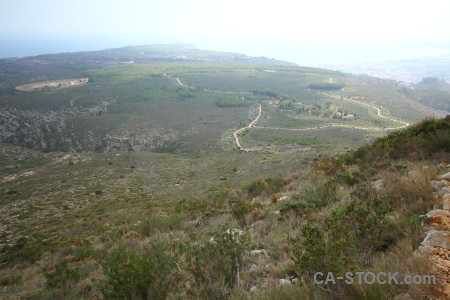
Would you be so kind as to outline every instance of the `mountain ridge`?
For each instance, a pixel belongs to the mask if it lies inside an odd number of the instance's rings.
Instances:
[[[158,61],[189,62],[227,62],[259,64],[297,66],[294,63],[277,59],[264,57],[254,57],[239,53],[205,50],[200,49],[191,44],[176,43],[174,44],[152,44],[102,49],[103,50],[69,52],[44,54],[19,58],[4,58],[0,59],[0,66],[2,61],[14,62],[15,61],[39,61],[55,63],[129,63],[134,62],[138,63]]]

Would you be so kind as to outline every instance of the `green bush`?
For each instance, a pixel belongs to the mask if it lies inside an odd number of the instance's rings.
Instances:
[[[373,165],[377,162],[385,162],[383,166],[388,166],[387,162],[391,159],[423,159],[428,157],[432,154],[441,151],[450,152],[450,118],[440,119],[442,120],[432,119],[426,119],[405,129],[393,131],[386,136],[376,139],[371,146],[365,146],[360,148],[353,153],[353,160],[359,159],[369,164]]]
[[[361,177],[360,174],[352,174],[348,171],[346,170],[342,172],[340,171],[339,170],[336,174],[337,179],[342,183],[349,185],[354,185],[361,182],[359,181],[361,181],[359,177]]]
[[[242,226],[246,225],[245,224],[245,218],[246,216],[250,211],[251,206],[249,202],[238,199],[234,199],[229,201],[230,206],[232,215],[237,219]]]
[[[150,214],[145,217],[141,220],[137,221],[135,224],[136,229],[144,236],[151,236],[156,233],[162,231],[172,231],[179,228],[181,224],[184,219],[184,215],[175,213],[167,216],[165,215]]]
[[[95,254],[95,250],[90,246],[85,245],[81,246],[78,246],[74,248],[73,249],[73,253],[75,257],[78,261],[82,261],[83,260],[86,258],[93,257]]]
[[[311,275],[317,272],[332,272],[336,274],[342,274],[352,270],[357,266],[363,267],[370,266],[376,252],[385,250],[394,240],[391,223],[387,222],[386,215],[390,210],[389,206],[379,199],[374,193],[370,193],[368,187],[363,187],[352,195],[354,200],[348,204],[332,211],[330,215],[326,218],[322,227],[306,224],[300,230],[300,237],[294,240],[293,259],[300,274]]]
[[[289,211],[295,211],[301,214],[305,213],[310,212],[316,209],[316,206],[312,203],[307,202],[303,201],[290,201],[288,202],[283,202],[279,209],[280,213],[283,213]]]
[[[327,90],[340,90],[345,87],[345,84],[331,83],[312,83],[308,85],[310,89]]]
[[[251,183],[246,189],[249,195],[252,196],[256,196],[264,194],[269,195],[275,193],[276,193],[282,190],[286,184],[286,183],[283,179],[279,178],[268,178],[264,179],[260,179]]]
[[[317,272],[332,272],[335,274],[343,274],[351,269],[350,262],[348,258],[350,246],[349,235],[348,231],[342,230],[333,230],[333,232],[329,232],[316,226],[306,225],[300,229],[300,234],[301,238],[295,241],[301,241],[301,245],[293,249],[293,260],[297,267],[299,274],[306,275],[311,278]],[[337,234],[336,236],[332,236],[332,234]]]
[[[102,263],[103,270],[107,278],[106,284],[101,287],[104,296],[108,299],[165,299],[168,293],[170,283],[165,280],[170,270],[173,259],[164,251],[165,245],[153,245],[152,251],[126,250],[125,247],[121,246],[111,251]]]
[[[191,237],[190,241],[182,251],[185,252],[187,267],[192,273],[195,279],[196,286],[202,299],[227,299],[233,289],[238,283],[243,267],[243,259],[245,251],[247,251],[249,246],[249,236],[241,231],[236,229],[232,229],[226,226],[221,226],[220,228],[211,232],[212,238],[210,241],[199,239],[194,236]]]
[[[46,279],[46,283],[48,287],[55,288],[60,288],[73,285],[78,281],[80,277],[79,273],[78,268],[74,267],[69,267],[67,261],[65,261],[55,266],[57,267],[53,270],[44,274]]]
[[[215,104],[219,107],[237,107],[248,106],[248,103],[242,99],[238,97],[222,97],[216,100],[215,99]]]

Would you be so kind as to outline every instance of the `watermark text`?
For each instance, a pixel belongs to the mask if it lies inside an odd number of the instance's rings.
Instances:
[[[336,284],[340,281],[342,281],[346,284],[370,284],[378,284],[385,285],[383,284],[409,285],[432,284],[436,284],[436,279],[435,275],[402,275],[398,272],[381,272],[377,273],[369,272],[348,272],[343,276],[335,276],[331,271],[325,274],[321,272],[314,273],[313,279],[316,284]]]

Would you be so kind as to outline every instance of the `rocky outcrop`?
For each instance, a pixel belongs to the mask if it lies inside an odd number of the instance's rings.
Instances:
[[[442,196],[442,205],[443,209],[434,209],[428,212],[424,217],[424,232],[426,235],[420,246],[415,253],[419,255],[427,256],[431,261],[434,272],[437,276],[439,282],[438,289],[442,296],[449,300],[450,294],[450,259],[450,231],[450,193],[447,189],[450,176],[450,172],[448,172],[438,177],[439,181],[434,181],[430,182],[434,189],[435,193]]]
[[[0,111],[0,142],[13,144],[45,152],[57,151],[72,152],[102,152],[128,150],[133,151],[142,151],[163,152],[172,151],[180,146],[181,142],[179,133],[171,129],[161,128],[155,128],[148,130],[133,131],[117,129],[102,133],[98,130],[88,128],[81,130],[74,125],[74,118],[86,115],[97,116],[104,114],[110,102],[103,102],[96,106],[80,108],[67,107],[58,111],[30,110],[20,110],[11,108]]]
[[[57,110],[34,109],[28,110],[19,109],[12,107],[2,107],[0,114],[0,142],[10,137],[16,136],[30,128],[52,126],[51,124],[57,122],[72,118],[88,115],[100,115],[106,112],[107,107],[114,101],[109,102],[105,101],[97,105],[89,107],[67,107]]]
[[[83,131],[79,132],[71,130],[71,125],[65,120],[49,123],[34,127],[26,127],[19,130],[17,134],[4,139],[2,141],[46,152],[54,151],[73,152],[99,152],[120,151],[124,150],[133,151],[141,151],[164,152],[174,149],[180,146],[179,135],[174,131],[161,129],[159,130],[140,132],[116,131],[111,133],[100,134],[91,130]]]

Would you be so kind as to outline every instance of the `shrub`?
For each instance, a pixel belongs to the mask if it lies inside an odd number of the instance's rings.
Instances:
[[[331,83],[312,83],[308,85],[310,89],[327,90],[340,90],[345,87],[345,84]]]
[[[180,227],[183,220],[184,220],[184,216],[181,214],[174,213],[168,216],[153,214],[148,215],[141,220],[137,221],[135,224],[136,229],[144,236],[151,236],[157,232],[162,231],[172,231]]]
[[[215,99],[215,104],[219,107],[238,107],[247,106],[248,104],[247,102],[238,97],[222,97],[216,100]]]
[[[176,213],[184,212],[188,212],[193,213],[198,212],[196,213],[201,213],[205,212],[208,208],[210,204],[210,202],[203,199],[191,198],[187,198],[189,199],[183,199],[178,202],[175,208]]]
[[[238,220],[241,225],[245,225],[245,219],[246,215],[250,212],[251,206],[251,205],[248,201],[238,200],[232,200],[230,201],[231,211],[232,215]]]
[[[256,196],[264,194],[269,195],[279,192],[286,184],[286,183],[283,179],[279,178],[267,178],[265,179],[260,179],[251,183],[246,189],[247,189],[248,194],[252,196]]]
[[[244,254],[249,245],[249,236],[240,230],[232,229],[226,226],[222,226],[216,230],[211,232],[213,238],[209,241],[202,240],[192,237],[190,243],[185,246],[186,260],[188,268],[192,273],[202,298],[213,299],[226,299],[230,294],[234,286],[238,285],[243,266],[243,260]]]
[[[361,177],[361,175],[359,174],[354,174],[356,173],[351,174],[349,171],[345,170],[346,171],[338,171],[336,174],[337,179],[341,182],[348,185],[354,185],[358,183],[360,183],[360,179],[357,177]]]
[[[291,201],[287,202],[284,202],[280,207],[279,211],[282,213],[293,210],[294,211],[300,214],[307,213],[312,211],[317,208],[316,207],[313,203],[311,203],[303,201]]]
[[[74,286],[77,281],[79,280],[80,276],[77,267],[69,267],[67,261],[65,261],[55,266],[54,269],[44,274],[46,278],[46,282],[48,287],[55,288],[62,288],[67,287]]]
[[[421,159],[426,158],[433,153],[440,151],[450,152],[450,119],[446,118],[441,120],[433,119],[427,119],[420,122],[405,129],[391,132],[387,136],[376,139],[367,151],[359,151],[365,161],[372,161],[382,160],[387,158],[394,159],[406,158],[407,159]]]
[[[369,267],[376,251],[383,251],[392,241],[388,234],[392,232],[391,226],[386,219],[386,215],[391,209],[373,193],[367,192],[368,187],[362,187],[360,191],[354,193],[352,202],[340,208],[333,210],[325,220],[323,227],[304,225],[300,230],[300,237],[294,240],[293,259],[298,269],[300,274],[312,275],[316,272],[332,272],[336,274],[342,274],[353,269],[356,265]]]
[[[336,158],[324,158],[314,163],[313,166],[317,171],[322,171],[328,176],[332,176],[336,174],[337,172],[346,170],[345,169],[341,162]]]
[[[164,245],[159,245],[155,244],[149,251],[127,250],[122,246],[111,251],[102,263],[103,270],[107,278],[106,284],[101,288],[104,296],[109,299],[165,299],[168,293],[170,283],[165,281],[171,266],[172,258],[164,252]]]
[[[78,246],[74,248],[73,249],[73,253],[75,257],[78,261],[81,261],[87,258],[92,257],[95,255],[95,251],[92,247],[87,245],[82,245],[84,246]]]
[[[293,249],[293,260],[297,267],[299,274],[306,275],[312,278],[313,274],[317,272],[332,272],[336,274],[342,274],[350,270],[347,249],[349,249],[350,243],[349,239],[347,238],[349,234],[348,231],[340,231],[339,237],[328,236],[326,231],[316,226],[306,225],[300,229],[301,238],[295,241],[301,241],[301,246]]]
[[[433,188],[430,183],[433,178],[434,174],[432,170],[418,170],[415,175],[409,176],[405,175],[400,177],[398,181],[389,183],[386,193],[388,193],[393,206],[398,208],[403,207],[406,203],[409,211],[419,214],[422,214],[434,204],[435,204],[436,198],[434,194]]]

